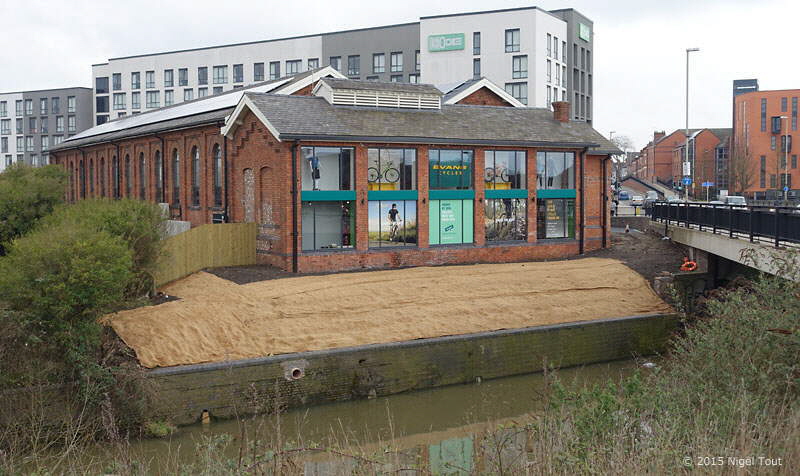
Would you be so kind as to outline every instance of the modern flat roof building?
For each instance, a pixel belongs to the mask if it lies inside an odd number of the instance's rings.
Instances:
[[[351,79],[436,84],[460,83],[470,78],[485,77],[504,88],[521,103],[536,107],[548,107],[552,101],[571,101],[572,120],[592,121],[592,79],[593,23],[574,9],[547,11],[534,7],[511,9],[422,17],[419,22],[149,54],[112,58],[105,63],[93,65],[94,123],[101,124],[109,120],[227,91],[263,81],[293,75],[329,64]]]
[[[22,162],[31,165],[43,165],[48,163],[48,152],[50,147],[92,126],[92,92],[91,88],[75,87],[20,92],[0,93],[0,172],[13,163]]]

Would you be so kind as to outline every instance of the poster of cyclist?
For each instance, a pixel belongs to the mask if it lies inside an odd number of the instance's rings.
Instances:
[[[416,245],[417,241],[416,208],[416,201],[412,200],[404,201],[374,201],[369,201],[369,247],[406,246]]]

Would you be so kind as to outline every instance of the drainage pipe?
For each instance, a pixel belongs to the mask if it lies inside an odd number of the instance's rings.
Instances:
[[[586,227],[585,222],[586,217],[585,208],[585,157],[588,147],[585,147],[580,153],[580,227],[579,254],[584,254],[585,244],[585,231]]]
[[[291,194],[292,202],[292,273],[298,273],[298,234],[299,234],[297,221],[298,217],[297,203],[298,199],[297,192],[297,152],[298,142],[296,139],[292,144],[291,148],[292,184]]]

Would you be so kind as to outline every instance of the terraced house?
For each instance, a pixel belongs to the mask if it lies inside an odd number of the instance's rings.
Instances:
[[[114,125],[118,129],[100,134],[91,131],[61,145],[53,155],[71,171],[69,195],[73,199],[90,195],[130,196],[170,203],[173,217],[199,224],[217,220],[258,223],[257,250],[260,262],[302,272],[457,263],[516,261],[567,256],[609,245],[610,226],[608,199],[609,157],[618,150],[585,122],[571,121],[568,102],[554,102],[553,109],[523,107],[509,93],[485,79],[467,81],[442,90],[431,85],[348,80],[331,68],[324,69],[180,106],[188,109],[178,117],[139,126],[116,120],[93,129]],[[209,102],[225,98],[224,108],[213,111]],[[102,165],[111,156],[112,170]],[[142,120],[159,111],[135,117]]]

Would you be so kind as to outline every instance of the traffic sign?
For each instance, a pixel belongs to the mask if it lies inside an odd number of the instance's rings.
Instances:
[[[714,183],[709,181],[705,181],[707,182],[703,182],[702,185],[704,187],[710,187],[714,186]]]
[[[691,177],[684,177],[683,180],[683,184],[687,185],[691,185],[692,184],[692,180]]]
[[[784,192],[787,192],[789,190],[788,186],[784,186],[783,189]]]

